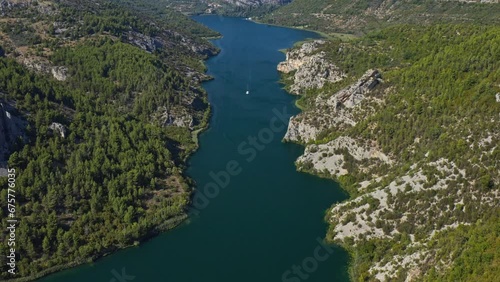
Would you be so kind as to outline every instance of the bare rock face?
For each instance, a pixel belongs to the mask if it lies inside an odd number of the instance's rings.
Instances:
[[[3,1],[0,2],[0,15],[4,15],[5,11],[6,11],[12,8],[12,3],[11,3],[8,1],[3,0]]]
[[[125,36],[125,38],[129,43],[134,45],[150,53],[151,53],[158,49],[163,48],[169,48],[172,44],[169,39],[175,38],[175,41],[179,41],[181,45],[185,46],[193,52],[199,54],[206,56],[212,56],[217,54],[217,50],[212,47],[211,45],[197,42],[196,43],[193,39],[175,31],[169,30],[164,30],[160,35],[153,37],[138,32],[132,31],[128,32]]]
[[[22,61],[23,65],[29,69],[38,73],[48,75],[52,75],[56,80],[61,81],[66,81],[68,78],[68,68],[64,66],[53,66],[52,63],[45,58],[37,57],[29,57],[31,58],[26,58]]]
[[[162,43],[160,42],[156,39],[152,37],[134,31],[130,31],[127,35],[127,38],[130,43],[139,47],[144,50],[148,52],[152,52],[156,50],[157,48],[162,46]]]
[[[7,15],[10,11],[15,10],[25,9],[29,7],[36,7],[36,9],[39,13],[44,14],[52,15],[55,13],[51,7],[53,3],[49,1],[24,0],[0,0],[0,15]]]
[[[303,89],[304,90],[314,88],[322,88],[326,82],[332,82],[332,83],[340,81],[346,77],[345,73],[340,70],[337,66],[325,59],[325,52],[317,52],[318,47],[326,42],[322,40],[315,40],[317,41],[308,42],[303,44],[300,49],[295,49],[286,53],[286,61],[280,63],[277,68],[280,72],[287,74],[295,71],[290,91],[293,94],[299,95]]]
[[[378,70],[368,70],[357,82],[348,87],[343,89],[329,99],[328,103],[335,106],[337,110],[344,106],[348,108],[352,108],[361,102],[365,97],[365,95],[375,88],[381,81],[381,75]]]
[[[58,134],[63,138],[65,138],[67,134],[67,130],[65,126],[59,123],[53,122],[49,127],[53,132]]]
[[[28,0],[16,0],[18,1],[12,0],[9,1],[5,0],[1,0],[0,3],[0,15],[3,15],[10,10],[14,8],[20,8],[25,7],[31,4],[32,1]]]
[[[294,71],[301,67],[305,63],[305,58],[312,55],[311,53],[316,50],[318,46],[323,44],[326,42],[323,40],[316,40],[314,41],[303,43],[300,49],[294,49],[286,53],[286,61],[279,63],[278,67],[278,71],[285,73],[290,73],[288,72]]]
[[[306,143],[315,139],[321,130],[318,126],[313,126],[308,122],[307,122],[304,114],[299,114],[299,115],[291,117],[289,123],[288,128],[283,140],[286,141]]]
[[[337,177],[348,174],[350,172],[344,167],[346,161],[343,153],[344,151],[351,155],[355,160],[359,161],[367,159],[375,159],[382,162],[390,164],[392,162],[390,158],[375,147],[371,146],[368,144],[361,144],[350,137],[346,136],[342,136],[325,144],[315,145],[315,144],[307,146],[303,155],[298,158],[297,163],[299,168],[309,164],[308,169],[313,169],[320,172],[326,172],[333,176]]]
[[[193,129],[194,125],[194,119],[192,115],[184,108],[179,108],[168,110],[164,107],[160,110],[161,114],[159,117],[160,124],[164,126],[170,126],[183,127]]]
[[[381,81],[381,74],[376,70],[368,70],[358,81],[330,96],[324,95],[318,95],[315,101],[315,105],[312,110],[298,115],[291,118],[288,128],[283,141],[301,142],[306,143],[315,140],[322,131],[332,128],[342,129],[356,124],[356,120],[351,109],[360,104],[366,97]]]
[[[63,66],[57,66],[51,68],[51,72],[54,78],[59,81],[66,81],[68,77],[68,68]]]
[[[52,67],[47,59],[43,58],[40,58],[32,57],[30,58],[25,58],[22,62],[23,65],[29,69],[36,72],[40,73],[47,74],[51,73]]]

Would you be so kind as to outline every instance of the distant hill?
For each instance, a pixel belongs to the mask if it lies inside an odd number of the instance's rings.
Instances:
[[[500,5],[498,0],[484,1],[445,1],[413,0],[332,0],[294,0],[293,2],[278,9],[260,19],[264,22],[274,24],[306,28],[331,33],[337,32],[362,34],[371,30],[379,29],[392,24],[405,23],[415,24],[444,23],[469,23],[500,24]]]
[[[282,5],[290,3],[293,0],[163,0],[154,2],[159,3],[166,3],[168,7],[184,13],[193,14],[219,14],[235,16],[249,16],[262,15],[270,12]]]

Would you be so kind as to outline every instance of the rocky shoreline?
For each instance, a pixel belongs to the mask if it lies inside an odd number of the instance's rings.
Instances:
[[[463,168],[446,158],[431,159],[428,153],[410,166],[403,163],[398,155],[393,153],[384,153],[378,141],[356,134],[354,129],[359,123],[372,129],[377,124],[366,124],[366,120],[387,106],[387,97],[395,91],[385,84],[382,71],[370,69],[358,77],[351,77],[327,57],[321,47],[326,44],[324,40],[316,40],[287,51],[285,60],[276,67],[283,75],[286,86],[290,93],[306,100],[307,105],[299,115],[291,117],[287,131],[283,141],[303,144],[306,150],[296,161],[297,170],[336,180],[350,193],[351,199],[333,206],[326,217],[331,227],[327,239],[346,248],[356,260],[358,252],[355,248],[372,240],[384,240],[389,244],[395,244],[407,235],[408,245],[391,260],[379,260],[369,266],[370,276],[379,281],[389,281],[396,278],[403,269],[407,275],[407,282],[421,276],[427,264],[435,259],[436,252],[429,245],[437,233],[471,224],[467,220],[450,217],[457,214],[440,206],[451,190],[467,190],[474,182]],[[476,191],[469,191],[456,197],[455,201],[460,205],[493,207],[498,200],[498,192],[492,191],[486,195]],[[444,269],[450,266],[451,261],[441,261],[438,266]],[[418,146],[420,139],[416,137],[414,146]],[[416,227],[408,224],[417,221]],[[443,215],[449,219],[443,221]],[[423,238],[422,234],[430,234]]]

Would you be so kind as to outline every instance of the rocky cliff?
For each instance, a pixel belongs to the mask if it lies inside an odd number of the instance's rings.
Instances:
[[[285,141],[302,142],[307,143],[316,139],[320,133],[326,130],[334,128],[340,130],[346,127],[355,125],[357,123],[355,115],[359,109],[352,109],[357,106],[373,92],[381,80],[381,74],[376,70],[368,70],[365,74],[354,83],[330,96],[326,93],[322,93],[315,98],[313,106],[314,111],[300,114],[291,118],[288,128],[284,138]],[[305,83],[300,82],[292,84],[292,89],[303,89]],[[370,97],[371,101],[376,103],[380,101],[375,97]],[[316,76],[311,71],[310,75]],[[307,83],[305,87],[310,87]],[[296,77],[294,80],[301,79]]]
[[[278,65],[278,71],[293,76],[293,82],[289,91],[294,94],[300,94],[300,91],[306,90],[312,88],[320,88],[327,82],[338,82],[347,76],[337,67],[325,59],[325,51],[315,52],[318,46],[326,42],[322,40],[317,40],[303,44],[300,48],[289,51],[286,54],[286,60]]]
[[[488,103],[488,108],[478,113],[483,121],[469,122],[472,117],[456,118],[454,112],[438,112],[436,117],[416,121],[421,113],[437,108],[426,98],[440,92],[434,89],[444,82],[434,82],[429,78],[421,80],[423,86],[408,88],[398,76],[411,77],[405,74],[413,70],[409,64],[393,65],[398,56],[390,47],[382,47],[376,51],[377,56],[388,56],[383,70],[370,69],[361,74],[341,68],[351,64],[343,64],[342,58],[349,58],[338,51],[339,44],[354,49],[359,47],[360,52],[350,56],[362,58],[364,52],[376,53],[372,46],[385,43],[382,39],[375,44],[354,43],[310,42],[287,52],[287,59],[277,67],[284,75],[284,81],[293,94],[299,94],[303,112],[291,118],[284,141],[301,143],[306,146],[304,153],[295,161],[298,170],[337,180],[352,196],[350,200],[335,205],[327,212],[330,224],[329,239],[342,245],[351,251],[357,263],[353,272],[372,281],[417,280],[429,275],[429,269],[434,267],[441,276],[456,262],[452,257],[442,255],[441,245],[437,243],[443,235],[466,226],[477,226],[483,215],[499,209],[500,199],[498,166],[500,161],[497,157],[500,134],[498,130],[497,87],[482,96]],[[317,81],[326,71],[341,74],[328,81]],[[465,150],[457,155],[450,147],[455,148],[452,140],[457,140]],[[441,119],[455,120],[452,124],[440,127],[432,124]],[[452,92],[456,100],[463,96],[457,88]],[[438,138],[451,138],[437,147]],[[400,146],[394,139],[405,140],[408,145]],[[431,71],[423,66],[419,73],[424,74]],[[425,60],[432,61],[437,55],[429,55]],[[455,28],[449,34],[464,33]],[[463,60],[455,55],[447,60]],[[408,110],[415,107],[423,106],[422,110]],[[396,41],[390,41],[387,46],[394,46]],[[444,38],[440,33],[434,38]],[[366,63],[359,59],[358,64]],[[329,48],[322,48],[326,43]]]

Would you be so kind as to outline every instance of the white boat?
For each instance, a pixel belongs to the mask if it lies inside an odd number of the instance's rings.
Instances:
[[[246,92],[247,96],[249,93],[248,89]]]

